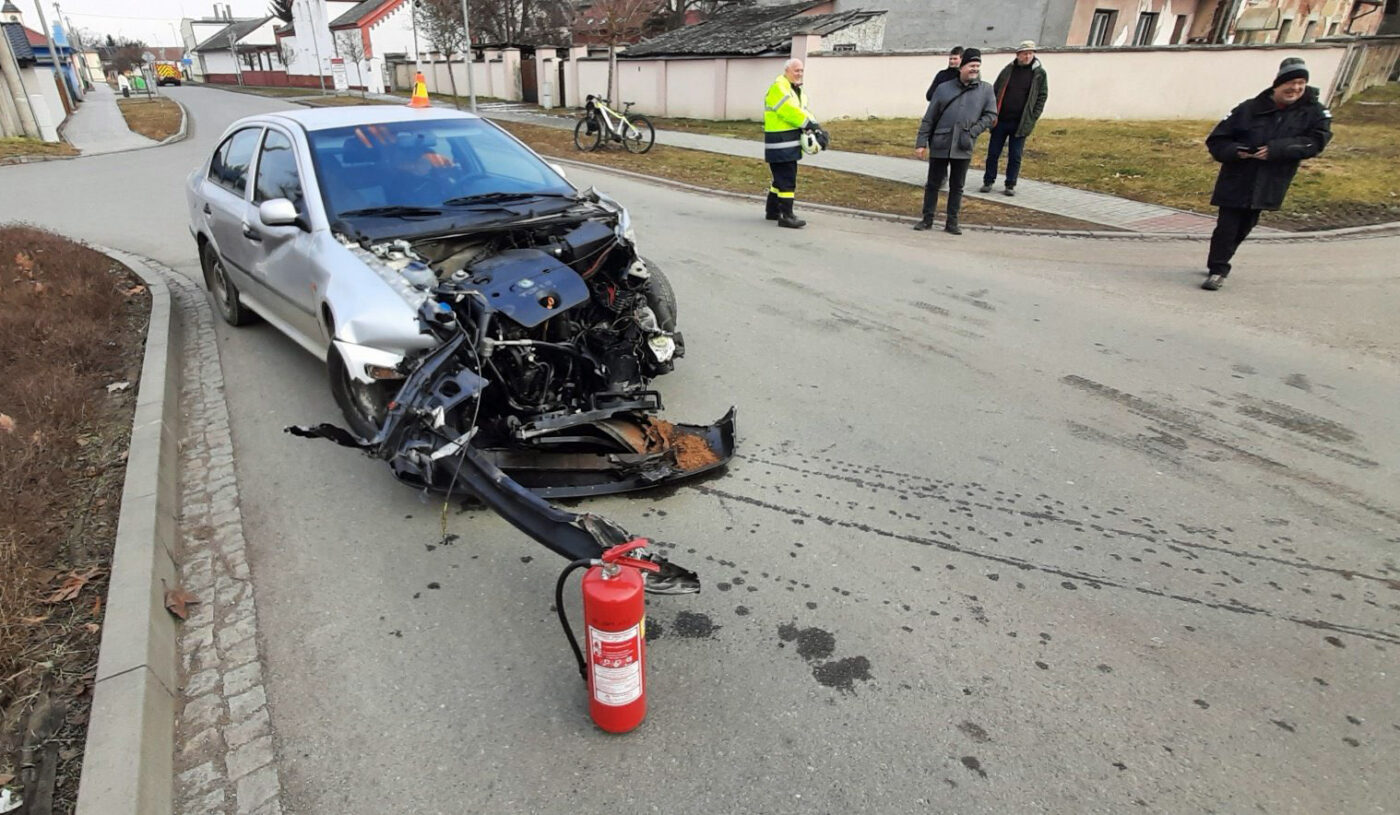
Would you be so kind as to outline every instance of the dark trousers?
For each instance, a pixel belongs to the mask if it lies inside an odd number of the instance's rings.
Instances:
[[[997,177],[998,164],[1004,146],[1009,140],[1009,149],[1006,170],[1005,186],[1009,188],[1014,187],[1018,180],[1026,138],[1015,135],[1019,125],[1019,119],[999,120],[992,130],[990,136],[983,180],[986,185],[992,185]]]
[[[971,159],[954,159],[933,157],[929,161],[928,177],[924,192],[922,219],[931,223],[936,213],[938,192],[946,176],[949,186],[946,207],[947,211],[946,222],[957,223],[960,210],[965,181]]]
[[[767,198],[767,215],[773,216],[783,213],[791,215],[797,182],[798,161],[789,162],[770,162],[769,166],[772,177],[772,182]]]
[[[1207,264],[1209,273],[1227,277],[1231,269],[1231,260],[1239,247],[1257,224],[1261,210],[1246,208],[1227,207],[1221,206],[1219,210],[1216,226],[1211,239]]]

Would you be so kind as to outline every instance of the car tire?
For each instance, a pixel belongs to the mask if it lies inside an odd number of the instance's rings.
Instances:
[[[644,258],[650,276],[646,292],[647,301],[657,319],[658,325],[663,331],[672,332],[676,330],[678,311],[677,301],[672,287],[666,275],[655,262]]]
[[[352,432],[364,439],[372,439],[378,434],[388,410],[388,406],[396,393],[395,385],[385,382],[366,384],[352,378],[343,359],[333,343],[326,355],[331,392]]]
[[[243,326],[255,321],[255,314],[242,305],[237,286],[229,279],[222,260],[211,243],[205,243],[200,252],[200,259],[206,284],[216,309],[225,322],[233,326]]]

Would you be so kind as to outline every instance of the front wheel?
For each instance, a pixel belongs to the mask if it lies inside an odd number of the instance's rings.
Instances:
[[[623,128],[623,134],[622,138],[625,148],[632,153],[645,153],[649,151],[655,142],[655,130],[650,121],[643,115],[630,116]]]
[[[378,433],[389,411],[389,404],[395,396],[394,384],[387,382],[364,383],[351,376],[343,359],[332,343],[327,356],[327,363],[332,395],[354,433],[364,439],[373,439]]]
[[[578,121],[574,130],[573,140],[577,149],[584,152],[590,152],[594,150],[600,145],[602,138],[601,128],[596,125],[591,118],[585,118]],[[592,133],[588,132],[591,125]]]

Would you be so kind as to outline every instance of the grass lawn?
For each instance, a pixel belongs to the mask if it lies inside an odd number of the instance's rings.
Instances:
[[[1203,213],[1214,213],[1208,202],[1218,167],[1205,151],[1204,139],[1216,122],[1188,120],[1138,121],[1042,120],[1027,143],[1023,172],[1025,177]],[[1321,157],[1303,163],[1281,211],[1263,215],[1263,224],[1286,229],[1321,229],[1400,220],[1400,139],[1395,135],[1400,122],[1400,83],[1391,83],[1364,92],[1334,112],[1334,139]],[[826,121],[836,149],[910,158],[919,122],[913,118]],[[761,138],[760,123],[656,118],[652,120],[658,128],[757,140]],[[974,159],[974,168],[984,166],[980,157]]]
[[[223,86],[215,84],[208,86],[217,88],[226,87],[270,97],[300,97],[322,94],[319,86],[309,88],[277,86]],[[327,91],[333,93],[333,88],[328,84]]]
[[[47,143],[36,139],[24,138],[0,138],[0,161],[21,156],[77,156],[80,152],[65,142]]]
[[[118,99],[117,103],[125,119],[130,130],[157,141],[161,141],[177,133],[180,127],[183,115],[180,106],[171,99],[157,97],[153,99]]]
[[[498,124],[542,154],[617,168],[714,189],[764,195],[772,182],[766,165],[760,161],[701,151],[656,145],[647,154],[633,155],[616,145],[585,154],[573,146],[572,132],[548,127],[497,120]],[[802,168],[799,180],[798,211],[804,201],[917,217],[922,207],[923,187],[836,171]],[[965,199],[960,221],[965,224],[1012,226],[1026,228],[1090,230],[1104,227],[1068,218],[977,200]]]

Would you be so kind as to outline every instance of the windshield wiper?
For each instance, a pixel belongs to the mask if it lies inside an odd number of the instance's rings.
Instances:
[[[337,217],[372,216],[395,217],[427,217],[441,215],[443,210],[417,206],[393,205],[357,209],[340,212]]]
[[[463,206],[481,203],[498,203],[512,201],[520,201],[541,198],[554,198],[574,201],[578,200],[576,194],[566,194],[546,192],[493,192],[452,198],[443,202],[443,206]]]

